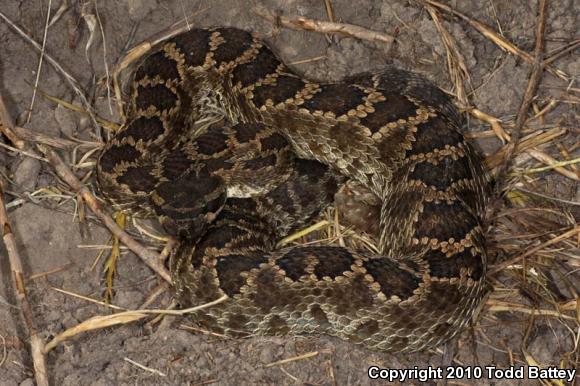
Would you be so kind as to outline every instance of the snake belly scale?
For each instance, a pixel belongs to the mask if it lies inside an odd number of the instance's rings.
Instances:
[[[231,336],[327,334],[380,351],[409,352],[436,346],[457,334],[469,321],[485,293],[486,254],[481,222],[488,195],[488,180],[480,156],[462,135],[464,121],[446,94],[418,75],[394,68],[356,75],[335,83],[312,82],[295,74],[261,41],[248,32],[233,28],[192,29],[159,43],[135,70],[126,102],[126,123],[104,147],[97,164],[99,190],[116,206],[138,215],[155,215],[179,243],[171,255],[170,266],[177,298],[183,306],[203,304],[228,294],[227,300],[192,316],[203,327]],[[377,255],[328,245],[302,246],[275,250],[276,241],[314,219],[332,200],[338,186],[346,180],[355,181],[381,199]]]

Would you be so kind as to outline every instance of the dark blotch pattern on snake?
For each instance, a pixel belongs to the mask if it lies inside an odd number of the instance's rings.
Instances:
[[[97,165],[99,188],[114,205],[142,215],[156,214],[167,231],[180,241],[171,258],[171,270],[177,298],[184,307],[201,304],[229,295],[226,301],[192,316],[203,327],[232,336],[326,334],[382,351],[407,352],[433,347],[457,334],[469,321],[485,293],[486,254],[481,222],[489,187],[481,159],[461,134],[464,122],[448,97],[439,89],[418,75],[392,68],[354,76],[337,83],[316,83],[295,75],[266,45],[249,33],[233,28],[193,29],[158,44],[136,69],[127,104],[125,124],[103,150]],[[274,250],[277,240],[306,225],[331,203],[338,186],[348,178],[380,198],[379,255],[334,246],[316,245]]]

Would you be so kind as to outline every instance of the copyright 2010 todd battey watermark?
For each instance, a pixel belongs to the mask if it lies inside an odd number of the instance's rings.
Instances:
[[[496,380],[549,380],[569,382],[573,381],[577,373],[577,369],[562,369],[557,367],[517,366],[501,367],[489,365],[490,366],[464,366],[430,367],[422,368],[415,366],[412,368],[381,368],[377,366],[369,366],[367,373],[370,379],[385,380],[391,382],[397,381],[403,383],[410,381],[417,381],[424,382],[434,380],[477,380],[481,379]]]

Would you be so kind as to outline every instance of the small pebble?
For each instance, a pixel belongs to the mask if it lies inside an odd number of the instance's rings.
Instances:
[[[38,178],[41,168],[41,164],[39,160],[29,157],[25,157],[18,165],[13,173],[13,181],[17,191],[22,192],[31,192],[35,189]]]

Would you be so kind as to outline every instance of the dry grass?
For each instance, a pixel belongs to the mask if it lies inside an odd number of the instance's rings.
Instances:
[[[546,58],[539,58],[520,49],[489,27],[438,2],[427,0],[421,1],[431,16],[447,51],[448,72],[460,107],[490,126],[490,130],[471,137],[497,136],[505,144],[487,157],[486,163],[493,172],[511,160],[514,166],[502,187],[503,197],[497,201],[495,212],[490,215],[488,232],[490,261],[488,279],[494,288],[472,332],[475,339],[467,341],[467,345],[479,345],[508,354],[511,364],[546,365],[538,362],[527,349],[528,336],[537,326],[559,324],[568,335],[564,337],[565,354],[552,360],[563,368],[579,368],[580,304],[578,300],[578,273],[580,269],[580,246],[579,203],[559,198],[555,190],[545,189],[546,182],[555,178],[563,184],[574,185],[580,179],[578,151],[578,143],[570,143],[570,132],[556,123],[551,126],[546,123],[546,114],[558,104],[551,100],[543,106],[535,104],[540,98],[534,92],[536,87],[528,87],[532,95],[526,95],[522,109],[513,121],[499,119],[489,112],[480,111],[470,99],[469,71],[453,37],[444,27],[441,11],[453,14],[466,22],[500,47],[566,81],[571,77],[556,67],[558,58],[579,46],[577,39]],[[375,252],[377,248],[374,238],[341,226],[337,212],[331,207],[316,224],[281,241],[285,245],[304,245],[314,243],[336,243]],[[60,184],[56,190],[35,198],[37,202],[59,200],[74,201],[76,208],[83,208],[85,204],[98,209],[99,204],[81,182],[67,178],[67,170],[92,166],[81,161],[75,165],[66,165],[50,150],[45,150],[45,155],[68,184]],[[391,42],[393,38],[384,34],[336,22],[331,1],[325,1],[329,22],[287,17],[276,19],[283,26],[306,29],[322,33],[338,33],[376,41]],[[93,155],[98,144],[70,139],[54,138],[15,126],[8,120],[2,128],[21,154],[28,154],[22,143],[39,143],[71,152]],[[46,352],[64,340],[86,331],[143,319],[153,313],[174,313],[162,310],[137,310],[102,316],[96,316],[64,332],[43,348]],[[150,266],[155,267],[165,280],[169,279],[160,262],[159,256],[140,244],[161,247],[159,236],[150,237],[142,228],[131,242],[110,217],[96,211],[97,218],[103,221],[135,251],[145,255]],[[121,94],[118,79],[123,71],[149,50],[154,43],[183,30],[186,26],[182,24],[162,33],[130,51],[113,72],[114,92],[119,104]],[[85,104],[82,109],[58,100],[52,100],[89,116],[104,127],[114,130],[117,126],[96,116],[75,79],[66,73],[67,79]],[[499,327],[520,330],[523,339],[511,341],[500,341],[491,331]],[[286,359],[266,366],[275,366],[316,356],[319,352],[312,352],[298,357]],[[121,248],[117,240],[111,253],[118,256]],[[60,67],[49,55],[45,59],[58,69]],[[523,136],[516,146],[511,141],[513,137],[519,138],[520,130]],[[260,13],[267,19],[273,15],[262,8]],[[578,103],[578,95],[570,95],[571,103]],[[160,286],[152,299],[168,287]],[[331,365],[329,377],[334,378]],[[533,116],[526,116],[533,109]]]

